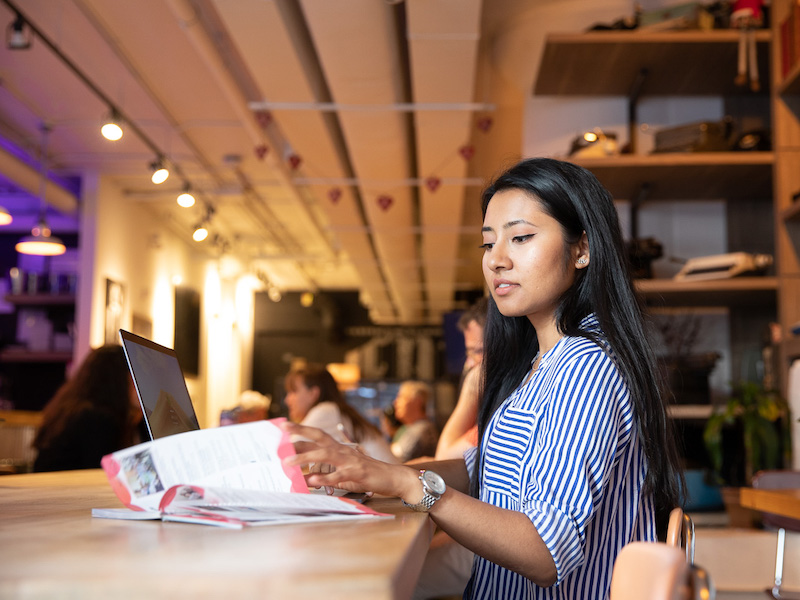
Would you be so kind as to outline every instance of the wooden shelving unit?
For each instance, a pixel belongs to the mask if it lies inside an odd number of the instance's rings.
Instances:
[[[772,171],[775,155],[771,152],[716,152],[712,153],[669,153],[645,155],[623,155],[604,158],[575,159],[574,162],[592,171],[616,199],[627,199],[635,197],[644,184],[648,186],[647,201],[710,198],[724,198],[730,201],[743,198],[764,197],[767,203],[772,196]]]
[[[628,98],[630,132],[634,153],[602,158],[574,158],[574,162],[592,171],[616,199],[634,202],[721,200],[726,201],[731,228],[746,226],[751,213],[774,214],[775,175],[776,153],[771,151],[635,154],[636,104],[642,97],[663,96],[710,96],[734,98],[752,94],[735,86],[739,34],[735,30],[650,32],[642,31],[600,32],[548,35],[534,91],[538,95],[577,96],[612,96]],[[753,325],[774,315],[782,282],[778,276],[752,276],[708,281],[660,279],[638,280],[637,287],[649,305],[656,307],[725,307],[730,309],[732,343],[738,347],[760,341]],[[763,30],[756,33],[757,49],[762,88],[758,96],[765,109],[769,108],[772,31]],[[675,405],[670,407],[671,417],[691,422],[697,428],[713,413],[713,405]],[[747,246],[746,234],[735,242]],[[762,251],[733,246],[731,250]]]
[[[39,340],[33,346],[41,349],[29,349],[26,343],[19,342],[4,347],[0,352],[0,371],[8,387],[7,391],[9,398],[19,410],[40,410],[65,380],[68,366],[73,359],[73,351],[62,349],[68,346],[64,337],[69,330],[69,324],[74,321],[75,295],[67,293],[37,293],[33,294],[6,294],[4,300],[15,307],[18,321],[21,311],[44,313],[61,339]]]
[[[644,31],[594,32],[571,34],[552,34],[548,36],[534,90],[535,95],[584,96],[627,96],[633,84],[644,70],[647,78],[643,83],[642,94],[667,96],[694,95],[730,96],[744,93],[732,83],[736,72],[739,35],[737,31],[716,30],[712,31],[680,31],[648,32]],[[769,30],[756,31],[758,61],[763,85],[768,84],[770,70],[769,47],[772,35]]]
[[[778,286],[777,277],[747,277],[702,281],[660,279],[638,280],[637,287],[647,300],[655,304],[665,304],[671,306],[743,306],[775,303]]]
[[[37,351],[10,349],[7,349],[0,352],[0,361],[8,363],[66,363],[72,361],[72,352],[44,351]]]
[[[772,55],[772,73],[776,81],[775,92],[772,96],[773,114],[773,133],[775,158],[775,192],[774,196],[775,216],[777,275],[779,283],[778,302],[778,318],[784,339],[780,346],[781,388],[785,394],[788,390],[788,372],[791,362],[800,358],[800,337],[791,333],[791,327],[800,321],[800,200],[795,199],[800,189],[800,57],[796,61],[784,79],[780,79],[782,57],[780,52],[781,40],[780,25],[789,14],[794,0],[774,0],[771,9],[774,36],[776,40]],[[795,438],[795,453],[800,452]]]
[[[9,294],[4,297],[6,302],[19,306],[65,306],[74,305],[75,301],[75,296],[70,294],[48,294],[40,293],[38,294]]]

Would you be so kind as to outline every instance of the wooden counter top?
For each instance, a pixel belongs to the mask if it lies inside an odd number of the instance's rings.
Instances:
[[[759,489],[748,487],[742,487],[740,490],[740,501],[743,506],[760,511],[779,515],[796,519],[800,519],[800,489]]]
[[[381,599],[410,598],[434,528],[427,515],[404,509],[398,499],[376,498],[370,501],[371,508],[396,515],[391,519],[362,520],[256,527],[234,530],[198,525],[152,521],[126,521],[91,518],[92,507],[121,507],[101,470],[0,476],[0,598],[58,597],[91,598],[260,598],[360,598]]]

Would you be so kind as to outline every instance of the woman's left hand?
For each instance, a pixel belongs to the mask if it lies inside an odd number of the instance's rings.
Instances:
[[[284,464],[291,466],[315,465],[314,470],[305,476],[307,485],[311,487],[334,487],[353,492],[373,492],[388,496],[398,496],[402,498],[415,495],[415,489],[419,488],[418,471],[412,468],[401,465],[393,465],[373,459],[360,452],[357,448],[339,443],[320,429],[284,422],[281,427],[288,433],[305,439],[295,442],[296,455],[284,459]]]

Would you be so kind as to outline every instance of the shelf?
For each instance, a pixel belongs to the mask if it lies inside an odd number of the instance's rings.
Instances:
[[[781,217],[785,222],[794,221],[800,221],[800,200],[795,200],[789,207],[781,212]]]
[[[775,302],[777,291],[777,277],[739,277],[727,279],[699,281],[663,279],[643,279],[636,282],[637,289],[643,294],[648,303],[655,304],[665,303],[671,306],[732,306],[766,304]]]
[[[792,336],[787,339],[783,342],[785,349],[786,357],[791,361],[798,359],[800,359],[800,336]]]
[[[670,418],[677,419],[690,419],[703,420],[707,419],[712,415],[714,408],[711,404],[695,405],[685,405],[676,404],[667,406],[668,415]]]
[[[0,361],[8,363],[66,363],[72,360],[72,352],[43,351],[11,350],[0,351]]]
[[[800,94],[800,60],[798,60],[794,66],[789,72],[786,77],[778,88],[779,95],[795,95]]]
[[[719,199],[763,198],[771,204],[772,200],[772,168],[775,155],[771,152],[716,152],[712,153],[663,153],[647,155],[623,155],[611,157],[575,159],[571,161],[592,171],[615,199],[631,199],[636,197],[643,183],[650,184],[646,200]]]
[[[5,301],[18,306],[58,306],[73,305],[75,302],[75,296],[70,294],[49,294],[41,293],[39,294],[10,294],[5,296]]]
[[[732,30],[649,32],[644,31],[596,32],[548,35],[534,91],[535,95],[562,95],[585,96],[589,95],[628,96],[634,82],[642,69],[647,69],[648,75],[641,90],[642,95],[715,95],[742,95],[751,93],[733,84],[736,73],[739,32]],[[756,31],[758,62],[763,94],[769,91],[770,59],[769,44],[772,34],[767,30]]]

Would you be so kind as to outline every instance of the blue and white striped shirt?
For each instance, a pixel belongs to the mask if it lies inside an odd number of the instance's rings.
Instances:
[[[637,431],[630,393],[612,358],[598,345],[583,337],[565,337],[541,357],[540,366],[530,379],[518,387],[496,412],[484,433],[482,448],[484,454],[483,475],[480,498],[487,503],[526,514],[552,554],[557,571],[557,584],[543,589],[522,576],[476,556],[466,596],[476,599],[540,599],[579,600],[608,598],[614,561],[622,546],[633,540],[657,540],[653,498],[641,493],[648,466]],[[582,328],[603,336],[593,315],[583,321]],[[476,453],[473,449],[464,454],[470,471],[475,469]]]

